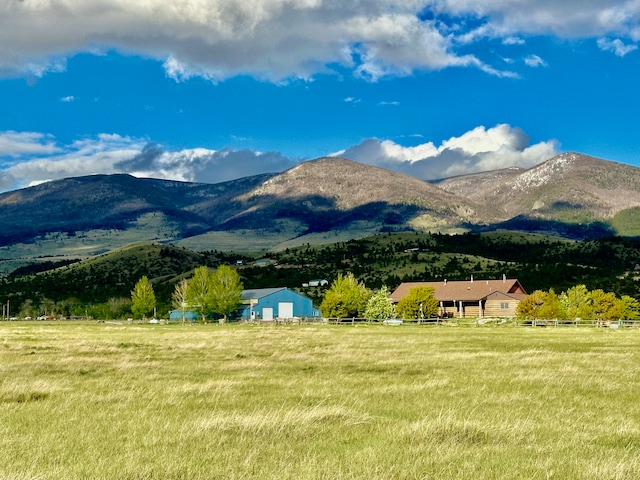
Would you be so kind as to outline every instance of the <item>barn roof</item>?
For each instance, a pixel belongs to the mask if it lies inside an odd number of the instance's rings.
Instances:
[[[286,287],[277,287],[273,288],[253,289],[243,290],[242,295],[242,300],[247,302],[251,300],[258,300],[265,297],[286,289]]]
[[[408,295],[411,288],[427,286],[434,288],[434,297],[439,301],[478,301],[484,299],[489,295],[495,292],[500,292],[505,294],[509,294],[515,299],[514,294],[522,294],[526,295],[526,292],[518,280],[504,278],[500,280],[481,280],[455,281],[431,282],[409,282],[400,284],[396,290],[391,294],[391,299],[396,302]]]

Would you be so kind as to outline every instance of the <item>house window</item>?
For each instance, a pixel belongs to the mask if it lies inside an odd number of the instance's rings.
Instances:
[[[505,302],[501,302],[500,307],[500,308],[504,310],[504,309],[508,309],[509,307],[509,303]]]

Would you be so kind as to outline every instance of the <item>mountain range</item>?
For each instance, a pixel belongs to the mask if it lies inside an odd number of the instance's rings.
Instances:
[[[389,170],[333,157],[304,162],[282,173],[259,175],[217,184],[207,184],[136,178],[125,174],[84,176],[53,181],[27,188],[0,194],[0,257],[5,264],[4,272],[29,257],[89,256],[136,241],[160,241],[199,250],[258,250],[282,248],[307,243],[323,243],[361,237],[383,231],[417,230],[447,232],[500,229],[527,230],[580,238],[607,235],[640,236],[640,168],[568,152],[529,169],[514,168],[468,175],[429,182]]]

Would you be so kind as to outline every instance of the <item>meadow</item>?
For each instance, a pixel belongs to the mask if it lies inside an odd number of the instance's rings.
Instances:
[[[409,326],[249,325],[120,325],[105,323],[68,323],[0,322],[0,479],[407,479],[640,479],[640,330],[634,329]]]

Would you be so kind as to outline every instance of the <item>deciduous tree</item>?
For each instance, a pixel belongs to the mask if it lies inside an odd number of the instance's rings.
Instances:
[[[560,296],[560,298],[566,313],[566,317],[569,319],[584,318],[586,319],[591,317],[591,303],[589,297],[589,292],[585,285],[581,284],[570,288]]]
[[[390,293],[388,288],[385,284],[375,293],[368,299],[364,315],[366,318],[380,320],[394,318],[396,314],[396,309],[394,304],[390,297]]]
[[[430,318],[437,315],[438,303],[434,296],[435,288],[422,285],[421,287],[415,287],[410,289],[408,295],[399,301],[396,308],[398,315],[403,318],[412,319]]]
[[[187,301],[191,308],[201,316],[203,322],[205,324],[207,315],[213,312],[211,290],[211,275],[207,266],[202,266],[195,269],[193,276],[188,282],[187,291]]]
[[[143,318],[156,307],[156,297],[152,286],[147,276],[143,276],[136,284],[131,293],[131,299],[132,303],[131,308],[134,317]]]
[[[565,310],[561,302],[559,297],[556,295],[554,290],[550,289],[546,295],[543,304],[538,311],[537,318],[548,319],[563,319],[566,315]]]
[[[320,307],[324,316],[341,318],[350,317],[357,317],[364,313],[366,305],[371,293],[364,284],[358,281],[351,272],[346,275],[339,274],[327,291]]]
[[[185,315],[189,308],[188,295],[187,297],[188,281],[189,280],[183,279],[178,283],[176,284],[174,290],[172,294],[172,304],[173,308],[181,312],[182,322],[184,325],[185,321]]]
[[[640,302],[634,298],[626,295],[623,295],[618,302],[619,316],[620,319],[631,320],[635,320],[640,318]]]
[[[516,316],[527,319],[537,319],[541,318],[540,313],[548,294],[541,290],[535,290],[517,305]]]
[[[618,313],[616,308],[617,300],[615,294],[605,292],[599,288],[588,293],[591,302],[592,312],[592,319],[608,321],[611,320],[617,320]]]
[[[227,315],[236,310],[242,301],[243,284],[237,271],[226,265],[222,265],[210,276],[210,303],[213,312],[222,315],[221,323],[226,323]]]

